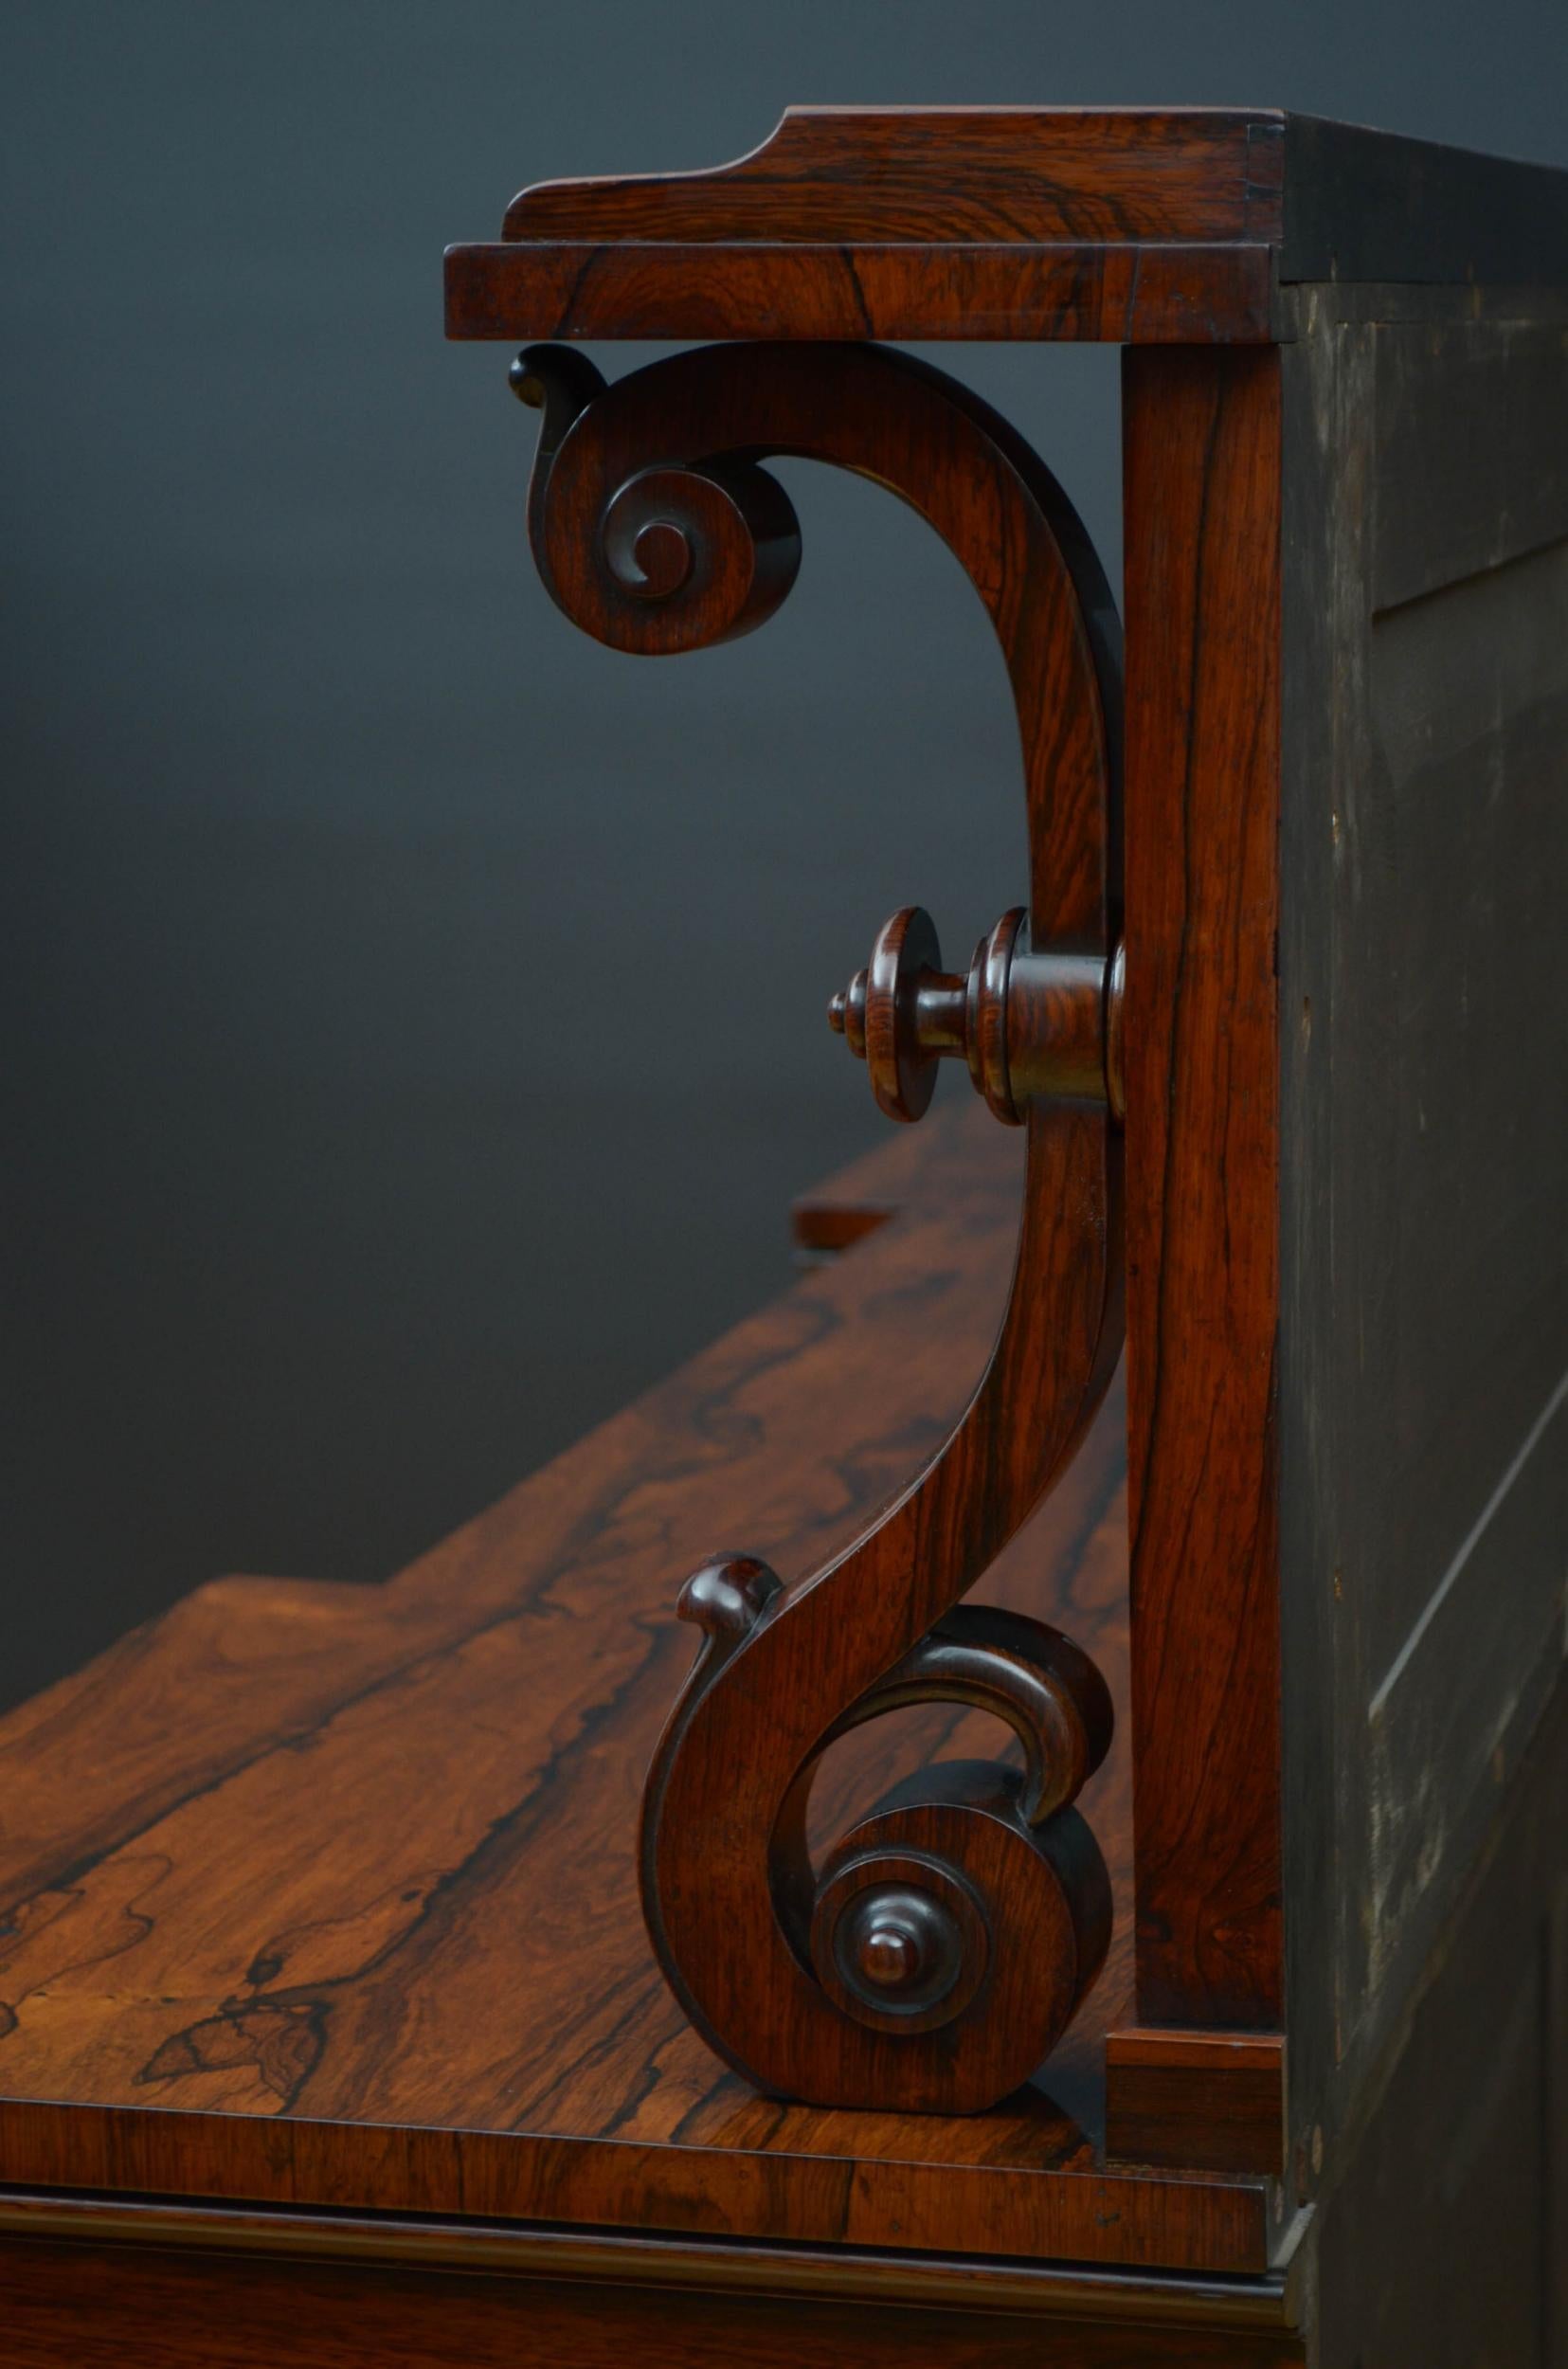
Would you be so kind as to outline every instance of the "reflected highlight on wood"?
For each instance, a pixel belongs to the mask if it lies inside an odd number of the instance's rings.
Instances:
[[[1113,1751],[1080,1797],[1110,1868],[1117,1917],[1105,1972],[1036,2085],[981,2118],[838,2112],[763,2100],[704,2047],[662,1981],[637,1912],[638,1790],[687,1656],[668,1576],[746,1525],[761,1556],[786,1576],[811,1569],[939,1444],[988,1347],[1009,1283],[1024,1142],[966,1097],[818,1189],[816,1206],[884,1222],[381,1588],[235,1579],[211,1584],[0,1726],[0,2076],[8,2179],[43,2186],[625,2230],[1260,2273],[1269,2254],[1264,2186],[1106,2167],[1101,2150],[1104,2033],[1130,2014],[1132,1904],[1128,1755]],[[987,1575],[988,1597],[1074,1635],[1126,1705],[1125,1404],[1118,1381],[1064,1477]],[[994,1747],[983,1715],[933,1703],[852,1731],[823,1763],[814,1838],[847,1827],[915,1756],[974,1758]]]
[[[899,492],[949,544],[983,598],[1003,650],[1018,714],[1030,841],[1030,904],[977,959],[972,1064],[1000,1066],[992,1107],[1029,1123],[1018,1272],[992,1358],[947,1443],[856,1543],[788,1590],[750,1554],[718,1554],[688,1582],[679,1607],[705,1639],[649,1772],[641,1872],[648,1926],[670,1984],[710,2043],[763,2089],[820,2103],[960,2112],[993,2105],[1047,2057],[1100,1968],[1108,1937],[1110,1894],[1102,1854],[1072,1801],[1109,1747],[1110,1708],[1100,1675],[1070,1641],[1041,1623],[958,1603],[1071,1457],[1120,1350],[1120,1148],[1103,1094],[1023,1094],[1008,1072],[1011,965],[1036,964],[1042,988],[1027,1028],[1047,1088],[1053,1008],[1081,1067],[1076,963],[1083,971],[1095,1043],[1119,914],[1120,635],[1099,564],[1059,485],[1007,425],[948,378],[874,347],[711,349],[672,358],[607,389],[579,354],[536,348],[519,358],[514,384],[544,411],[529,528],[547,587],[572,620],[614,647],[659,655],[700,647],[754,628],[794,583],[800,541],[791,505],[760,462],[772,453],[819,458]],[[1024,1770],[985,1762],[907,1776],[814,1867],[806,1837],[810,1790],[820,1757],[847,1728],[933,1697],[990,1709],[1023,1740]],[[931,1040],[905,1027],[939,961],[931,925],[914,911],[883,933],[865,994],[848,1000],[886,1109],[913,1118],[928,1100]]]

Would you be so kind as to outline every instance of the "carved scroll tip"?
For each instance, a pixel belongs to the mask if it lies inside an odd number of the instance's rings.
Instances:
[[[845,991],[838,990],[830,999],[827,1009],[830,1028],[835,1034],[841,1036],[845,1033],[848,999]]]
[[[545,343],[523,348],[509,366],[508,383],[512,392],[524,406],[543,412],[541,448],[552,453],[576,419],[607,385],[603,374],[586,355],[569,346]]]
[[[712,1558],[684,1582],[677,1603],[677,1617],[695,1623],[710,1637],[735,1641],[746,1635],[783,1590],[782,1582],[769,1567],[753,1557],[737,1554],[722,1554]]]

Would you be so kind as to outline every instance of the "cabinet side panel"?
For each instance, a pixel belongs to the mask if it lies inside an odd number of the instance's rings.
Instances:
[[[1561,419],[1568,379],[1568,329],[1560,321],[1433,326],[1419,335],[1394,335],[1386,324],[1377,336],[1376,484],[1370,559],[1374,608],[1389,609],[1568,536],[1568,435]]]
[[[1312,2129],[1323,2121],[1337,2053],[1334,2012],[1338,1745],[1344,1710],[1334,1683],[1340,1622],[1333,1519],[1335,1473],[1332,987],[1335,878],[1340,838],[1339,786],[1366,771],[1367,512],[1371,466],[1371,331],[1307,311],[1299,340],[1283,350],[1283,642],[1280,954],[1281,1160],[1280,1489],[1285,1930],[1287,1977],[1289,2179],[1303,2201],[1310,2184]]]
[[[1378,2072],[1376,2103],[1348,2145],[1315,2233],[1319,2267],[1316,2360],[1320,2369],[1414,2363],[1424,2369],[1563,2369],[1562,2257],[1552,2228],[1564,2136],[1551,2119],[1551,2033],[1565,1969],[1552,1955],[1553,1892],[1561,1901],[1566,1861],[1560,1807],[1568,1785],[1568,1702],[1559,1701],[1542,1726],[1499,1815],[1483,1857]]]
[[[1568,552],[1558,503],[1568,346],[1546,401],[1548,347],[1505,324],[1455,331],[1333,321],[1326,299],[1287,367],[1287,665],[1281,993],[1284,1110],[1281,1456],[1292,2124],[1308,2158],[1312,2127],[1345,2125],[1368,2066],[1400,2017],[1561,1671],[1568,1544],[1568,1103],[1561,884],[1568,872]],[[1475,509],[1474,458],[1490,409],[1492,434],[1516,438],[1509,514],[1490,527]]]

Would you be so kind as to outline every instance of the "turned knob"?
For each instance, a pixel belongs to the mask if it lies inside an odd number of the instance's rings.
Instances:
[[[1120,945],[1111,958],[1028,948],[1023,908],[1011,909],[981,941],[965,975],[944,971],[935,926],[924,909],[910,906],[896,913],[877,934],[870,962],[828,1004],[829,1024],[866,1064],[874,1097],[886,1115],[907,1123],[919,1119],[929,1106],[941,1058],[963,1057],[975,1088],[1003,1123],[1022,1124],[1029,1101],[1046,1097],[1106,1102],[1118,1120],[1122,1115],[1120,1044],[1123,962]]]
[[[953,1993],[963,1972],[963,1936],[955,1919],[943,1903],[925,1890],[906,1885],[880,1885],[857,1894],[838,1920],[833,1943],[839,1977],[861,2003],[882,2014],[927,2016]]]

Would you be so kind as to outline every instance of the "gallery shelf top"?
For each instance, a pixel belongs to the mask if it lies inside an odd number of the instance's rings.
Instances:
[[[1135,341],[1255,342],[1279,334],[1279,293],[1303,282],[1487,291],[1568,283],[1568,172],[1272,109],[1004,107],[793,107],[752,153],[712,170],[537,183],[512,200],[497,241],[448,251],[448,334],[457,337],[535,335],[1088,336]]]

